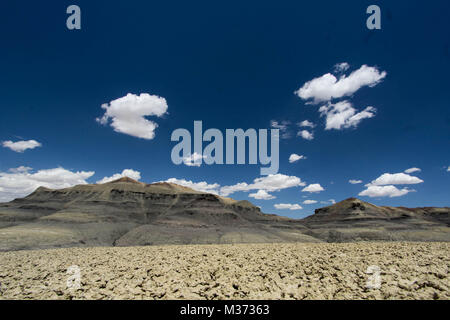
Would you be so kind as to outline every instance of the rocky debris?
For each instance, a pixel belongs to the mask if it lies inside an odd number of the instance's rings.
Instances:
[[[0,280],[1,286],[0,299],[441,299],[450,300],[449,268],[450,264],[450,243],[413,243],[397,242],[392,243],[302,244],[259,244],[159,246],[116,248],[77,248],[8,252],[0,253]],[[67,280],[71,275],[67,271],[70,266],[78,266],[81,285],[77,288],[67,288]],[[379,275],[379,288],[368,288],[368,280]],[[379,270],[377,275],[368,270]]]

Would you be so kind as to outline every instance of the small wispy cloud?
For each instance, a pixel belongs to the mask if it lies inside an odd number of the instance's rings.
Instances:
[[[320,192],[326,190],[319,184],[311,184],[306,187],[302,189],[302,192],[308,192],[313,193]]]
[[[348,70],[350,66],[349,65],[347,62],[342,62],[344,63],[338,63],[334,65],[333,69],[334,73],[338,73],[336,74],[342,73]]]
[[[299,122],[296,124],[300,127],[307,127],[314,128],[316,125],[312,122],[309,121],[309,120],[306,120]]]
[[[276,204],[273,206],[277,209],[284,210],[299,210],[304,209],[298,204],[289,204],[281,203],[280,204]]]
[[[404,171],[404,172],[409,174],[412,173],[417,172],[421,172],[421,169],[420,168],[412,167],[414,168],[410,168]]]
[[[313,133],[308,131],[309,130],[302,130],[297,133],[297,136],[299,136],[306,140],[313,140],[314,138],[314,137]]]
[[[2,142],[3,147],[8,148],[13,151],[20,153],[22,153],[27,150],[29,149],[33,149],[39,147],[43,146],[42,145],[41,143],[35,140],[28,140],[26,141],[22,140],[24,141],[19,141],[15,142],[11,141],[6,141]]]
[[[290,131],[289,130],[289,125],[292,123],[289,121],[282,121],[280,122],[275,120],[271,120],[270,124],[271,128],[278,129],[279,129],[281,134],[280,137],[283,139],[288,139],[292,137],[292,135]]]
[[[291,154],[289,158],[289,163],[293,163],[298,161],[302,159],[306,159],[306,157],[302,155],[300,155],[293,153],[295,154]]]

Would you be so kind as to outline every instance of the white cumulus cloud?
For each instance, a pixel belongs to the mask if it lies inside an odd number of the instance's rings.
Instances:
[[[295,154],[291,154],[289,158],[289,163],[293,163],[298,161],[302,159],[306,159],[306,157],[302,155]]]
[[[11,141],[3,141],[2,143],[3,147],[8,148],[16,152],[22,153],[26,150],[28,149],[32,149],[43,146],[42,145],[42,144],[35,140],[29,140],[25,141],[19,141],[15,142]]]
[[[297,133],[297,136],[301,136],[303,139],[310,140],[314,139],[314,137],[313,133],[308,131],[309,130],[302,130]]]
[[[276,204],[273,206],[277,209],[284,210],[286,209],[291,210],[300,210],[303,208],[298,204],[289,204],[281,203],[280,204]]]
[[[371,182],[367,185],[365,186],[372,186],[393,185],[413,184],[417,184],[425,182],[424,181],[417,177],[413,176],[403,173],[397,173],[393,174],[389,173],[384,173],[379,177]]]
[[[312,193],[324,191],[325,189],[319,184],[311,184],[306,187],[302,189],[302,192],[308,192]]]
[[[174,183],[183,186],[188,187],[201,192],[213,193],[214,194],[219,194],[219,189],[220,185],[217,183],[210,184],[204,181],[200,182],[195,182],[183,179],[171,178],[167,180],[164,182]]]
[[[255,193],[253,193],[249,194],[249,197],[260,200],[266,200],[275,199],[276,197],[268,193],[267,191],[263,190],[259,190]]]
[[[300,186],[304,186],[305,184],[301,179],[295,176],[289,176],[282,174],[270,174],[270,175],[263,177],[255,179],[252,184],[248,184],[244,182],[238,183],[234,185],[228,186],[223,186],[220,190],[221,195],[227,196],[233,193],[241,191],[245,192],[253,190],[264,190],[269,192],[278,191],[288,188]]]
[[[141,179],[141,176],[140,172],[132,169],[125,169],[121,172],[123,173],[117,173],[109,177],[105,177],[97,182],[97,184],[101,184],[106,183],[117,180],[124,177],[127,177],[138,181],[139,180]]]
[[[146,139],[153,139],[155,136],[155,129],[159,126],[155,122],[144,118],[147,116],[152,116],[161,117],[167,112],[168,106],[166,100],[161,97],[144,93],[137,95],[129,93],[125,96],[104,104],[101,106],[105,111],[104,115],[100,118],[96,118],[98,122],[104,125],[106,125],[111,118],[111,125],[115,131],[136,137]]]
[[[307,127],[314,128],[315,126],[315,124],[314,123],[309,121],[310,120],[306,120],[302,121],[296,124],[300,127]]]
[[[359,184],[363,182],[362,180],[358,180],[353,179],[349,180],[349,183],[352,184]]]
[[[412,167],[414,168],[410,168],[404,171],[404,172],[409,174],[412,173],[417,172],[421,172],[421,169],[420,168]]]
[[[322,116],[326,117],[326,124],[325,129],[328,130],[334,129],[339,130],[345,128],[356,127],[364,119],[371,118],[375,116],[376,109],[370,106],[359,112],[354,108],[350,102],[345,100],[334,104],[329,103],[319,108],[319,111]]]
[[[184,157],[183,159],[183,163],[187,166],[191,166],[200,167],[202,163],[202,159],[205,159],[206,157],[207,156],[203,156],[195,152],[190,156]]]
[[[386,185],[384,186],[368,186],[368,188],[359,193],[360,196],[377,197],[397,197],[405,195],[410,192],[411,192],[415,191],[407,188],[399,189],[396,187],[392,185]]]
[[[318,202],[315,200],[306,200],[302,202],[304,203],[302,204],[314,204]]]
[[[26,167],[26,170],[20,167],[21,168],[18,172],[16,168],[9,171],[11,172],[0,172],[0,187],[2,190],[0,193],[0,201],[12,201],[14,198],[23,197],[31,193],[36,189],[41,186],[53,189],[65,188],[80,184],[86,184],[86,178],[87,179],[94,175],[95,171],[80,171],[74,172],[61,168],[45,169],[35,172],[31,172],[31,168]]]
[[[363,64],[359,69],[354,71],[349,76],[343,75],[338,79],[331,73],[324,74],[323,76],[313,79],[307,82],[299,89],[295,93],[301,98],[305,100],[312,99],[313,103],[319,103],[325,101],[329,101],[336,98],[341,98],[346,96],[350,96],[363,87],[366,86],[372,87],[378,84],[388,74],[384,71],[380,71],[375,67],[371,67]]]

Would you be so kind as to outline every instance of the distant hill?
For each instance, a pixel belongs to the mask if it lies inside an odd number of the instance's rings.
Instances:
[[[421,219],[431,221],[435,221],[436,220],[445,223],[450,223],[449,216],[450,208],[440,208],[434,207],[414,208],[379,206],[374,205],[356,198],[349,198],[333,205],[321,208],[315,210],[315,214],[305,218],[305,221],[311,222],[316,221],[351,221],[376,219],[383,220],[392,220],[409,218],[416,219]]]
[[[376,240],[401,240],[424,241],[450,241],[450,207],[440,208],[435,207],[413,208],[381,206],[374,205],[356,198],[349,198],[333,205],[317,209],[314,214],[302,220],[305,226],[314,231],[310,234],[318,238],[333,241]]]
[[[27,197],[0,204],[0,250],[10,250],[81,246],[120,246],[166,244],[214,243],[289,242],[349,241],[370,240],[393,240],[450,241],[449,208],[403,208],[381,207],[353,198],[316,210],[312,216],[299,220],[263,213],[249,201],[238,201],[209,193],[201,192],[176,184],[163,182],[147,184],[125,177],[108,183],[79,185],[69,188],[55,190],[41,187]]]
[[[0,250],[78,246],[117,246],[163,244],[212,243],[265,242],[285,242],[298,241],[315,242],[320,241],[303,233],[307,229],[297,221],[273,215],[264,214],[255,206],[248,201],[238,201],[213,194],[201,192],[179,185],[165,182],[149,184],[142,183],[128,178],[122,178],[115,181],[103,184],[87,184],[56,190],[41,187],[27,197],[19,199],[0,205]]]

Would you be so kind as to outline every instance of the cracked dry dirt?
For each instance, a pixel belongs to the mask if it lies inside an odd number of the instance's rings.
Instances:
[[[450,299],[448,270],[450,262],[450,243],[374,243],[306,244],[262,244],[169,246],[74,248],[30,251],[0,252],[0,299],[446,299]],[[81,281],[79,289],[67,289],[67,268],[73,265],[79,266]],[[366,284],[371,275],[366,273],[368,266],[379,266],[381,283],[380,289],[367,289]]]

